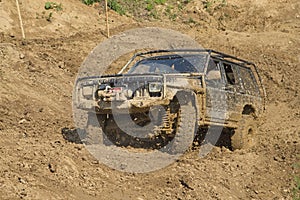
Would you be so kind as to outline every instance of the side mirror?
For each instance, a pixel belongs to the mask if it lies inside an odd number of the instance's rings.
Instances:
[[[208,72],[206,76],[206,79],[209,80],[220,80],[221,79],[221,75],[220,71],[216,70],[212,70]]]

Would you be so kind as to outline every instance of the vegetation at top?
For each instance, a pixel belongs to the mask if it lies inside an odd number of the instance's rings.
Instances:
[[[108,0],[108,7],[121,15],[125,15],[134,17],[138,20],[140,18],[144,18],[152,19],[150,18],[158,19],[167,16],[171,19],[175,19],[178,14],[182,8],[192,0]],[[104,6],[104,0],[81,0],[84,4],[88,5],[92,5],[96,3],[103,4]]]
[[[178,19],[181,15],[184,8],[191,2],[197,0],[107,0],[108,4],[108,7],[116,12],[121,15],[126,15],[132,17],[134,17],[136,20],[149,19],[147,20],[156,19],[158,20],[167,18],[174,21]],[[217,9],[223,7],[227,5],[227,0],[202,0],[201,2],[204,9],[210,13],[213,13]],[[81,0],[83,4],[89,5],[98,4],[104,7],[105,3],[105,0]],[[195,20],[191,18],[185,21],[188,23],[195,23]]]

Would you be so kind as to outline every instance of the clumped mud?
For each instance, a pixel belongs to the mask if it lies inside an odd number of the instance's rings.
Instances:
[[[252,61],[259,67],[267,92],[267,103],[265,112],[259,124],[258,144],[251,149],[232,151],[224,147],[214,147],[212,152],[202,159],[197,148],[183,156],[178,161],[163,169],[148,174],[124,173],[109,168],[95,160],[80,142],[71,142],[65,139],[62,133],[62,128],[74,128],[72,116],[72,90],[78,69],[90,51],[99,43],[105,39],[105,16],[93,8],[84,5],[79,1],[71,0],[63,3],[65,9],[61,12],[55,12],[50,22],[40,16],[44,10],[44,3],[23,0],[21,6],[26,36],[25,40],[21,39],[17,12],[14,2],[0,1],[0,122],[0,199],[163,199],[293,199],[294,176],[300,176],[295,163],[299,162],[300,148],[300,100],[299,95],[300,65],[300,23],[299,2],[295,0],[291,1],[229,1],[228,6],[211,13],[201,9],[192,1],[183,11],[185,16],[192,16],[196,23],[191,24],[169,21],[137,22],[130,18],[111,12],[111,33],[116,34],[128,29],[149,26],[157,26],[180,31],[192,37],[204,47],[214,49]]]

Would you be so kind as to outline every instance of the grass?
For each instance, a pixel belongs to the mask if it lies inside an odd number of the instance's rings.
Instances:
[[[63,9],[61,2],[60,4],[59,4],[55,2],[46,2],[44,7],[45,7],[46,10],[55,9],[57,11],[62,11]]]
[[[157,4],[161,4],[162,5],[166,3],[166,0],[155,0],[153,1]]]
[[[292,189],[293,200],[300,200],[300,178],[299,174],[295,176],[294,179],[294,187]],[[295,171],[299,171],[300,169],[300,162],[296,163],[293,167],[295,169],[297,170]]]
[[[83,3],[87,5],[91,5],[95,3],[101,2],[101,0],[82,0]]]
[[[125,15],[126,13],[124,7],[116,0],[108,0],[107,3],[109,8],[115,11],[116,12],[121,15]],[[89,6],[94,4],[97,3],[104,3],[104,0],[81,0],[84,4]]]
[[[108,0],[108,7],[115,11],[119,14],[121,15],[125,15],[126,13],[124,8],[120,3],[119,4],[117,0]]]
[[[202,2],[203,4],[204,9],[209,12],[211,13],[218,9],[219,9],[227,5],[227,0],[206,0]]]
[[[51,2],[46,2],[44,8],[46,9],[44,10],[49,10],[62,11],[63,9],[62,5],[61,3]],[[53,17],[53,12],[51,11],[52,12],[48,12],[50,13],[46,16],[45,17],[48,22],[51,22]],[[47,13],[45,12],[41,13],[44,15]],[[37,16],[36,18],[38,18]]]
[[[292,188],[293,200],[300,200],[300,177],[295,177],[295,185],[293,189]]]
[[[190,20],[187,18],[183,19],[182,15],[182,11],[186,6],[188,4],[195,0],[108,0],[108,7],[116,12],[121,15],[126,15],[134,18],[139,21],[141,19],[155,20],[159,20],[168,19],[172,21],[181,20],[185,22],[189,22],[191,24],[195,22],[194,20]],[[227,0],[202,0],[203,6],[204,9],[211,14],[218,9],[223,7],[227,5]],[[79,0],[87,5],[91,5],[95,3],[99,3],[104,6],[104,0]]]
[[[184,6],[192,0],[125,0],[108,0],[108,7],[116,12],[121,15],[126,15],[131,16],[137,19],[143,18],[154,19],[159,19],[167,17],[171,20],[176,20]],[[104,4],[104,0],[80,0],[87,5],[91,5],[95,3],[99,3]]]
[[[196,22],[191,16],[188,21],[189,24],[196,24]]]
[[[157,11],[155,10],[149,13],[151,14],[149,16],[155,19],[159,19],[159,15]]]
[[[205,9],[210,9],[214,2],[215,1],[208,0],[206,1],[205,2],[204,0],[203,5]]]
[[[149,11],[153,10],[154,8],[154,6],[153,2],[149,1],[147,1],[146,10]]]

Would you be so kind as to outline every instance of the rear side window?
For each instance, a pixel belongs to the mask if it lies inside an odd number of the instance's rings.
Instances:
[[[239,73],[240,66],[235,64],[229,63],[225,63],[224,61],[223,65],[224,75],[225,73],[224,77],[226,80],[226,87],[231,88],[236,88],[236,92],[240,93],[244,93],[244,89],[242,83],[240,72]]]
[[[246,68],[244,67],[240,67],[240,72],[243,84],[244,89],[245,89],[246,94],[253,95],[258,95],[259,93],[258,87],[256,81],[256,80],[251,70],[251,69]]]
[[[232,85],[236,84],[236,79],[234,74],[233,69],[231,65],[226,63],[223,63],[225,73],[226,79],[228,84]]]

